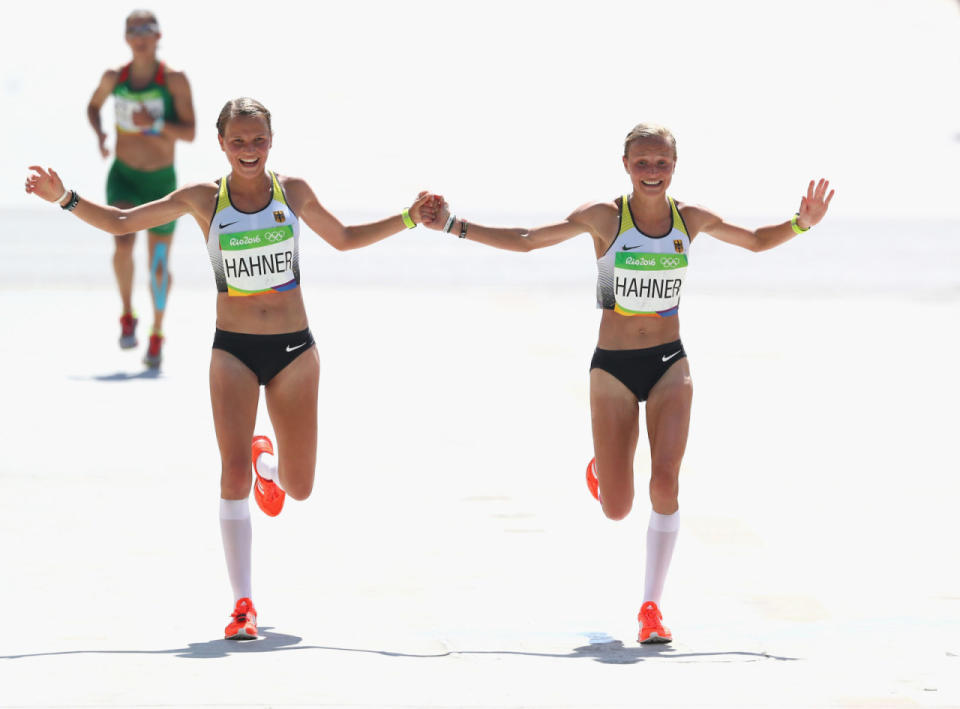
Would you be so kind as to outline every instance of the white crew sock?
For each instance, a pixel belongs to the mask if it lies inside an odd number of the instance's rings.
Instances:
[[[241,598],[252,598],[251,560],[252,538],[252,528],[248,500],[230,500],[221,498],[219,517],[224,551],[228,574],[236,602]]]
[[[644,589],[644,602],[652,601],[659,606],[667,574],[678,534],[679,524],[679,511],[669,515],[660,514],[652,510],[647,532],[647,542],[646,571]]]
[[[273,455],[262,451],[258,456],[256,462],[256,472],[265,479],[273,481],[282,489],[277,472],[277,458]]]

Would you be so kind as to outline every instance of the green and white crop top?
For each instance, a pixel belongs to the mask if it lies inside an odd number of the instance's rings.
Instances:
[[[297,288],[300,282],[299,259],[299,220],[290,208],[275,173],[269,172],[273,187],[272,200],[265,208],[253,213],[242,212],[231,204],[226,176],[220,180],[217,204],[208,232],[207,249],[215,277],[218,292],[225,292],[232,296],[245,296],[281,292]]]
[[[618,235],[604,254],[598,259],[597,306],[628,316],[668,317],[678,315],[680,293],[688,262],[687,255],[690,244],[688,232],[674,200],[668,197],[673,217],[670,232],[658,237],[646,235],[636,227],[629,205],[629,195],[622,195],[619,206],[620,220]]]
[[[116,129],[118,134],[157,134],[164,123],[173,121],[177,119],[173,98],[166,83],[166,68],[163,62],[158,62],[157,72],[149,84],[141,89],[132,89],[130,82],[130,74],[131,64],[124,66],[119,75],[113,91],[116,120]],[[133,114],[144,107],[151,115],[154,121],[151,127],[140,127],[133,122]]]

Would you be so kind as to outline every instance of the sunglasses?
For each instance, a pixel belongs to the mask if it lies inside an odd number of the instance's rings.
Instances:
[[[158,23],[153,22],[143,24],[128,26],[126,29],[126,36],[136,36],[155,35],[159,34],[159,28]]]

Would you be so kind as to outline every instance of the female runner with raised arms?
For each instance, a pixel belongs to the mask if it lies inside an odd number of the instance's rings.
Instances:
[[[311,494],[315,476],[319,359],[308,324],[301,291],[298,253],[300,220],[338,250],[355,249],[374,243],[435,215],[434,207],[425,191],[403,213],[363,225],[345,226],[326,210],[303,179],[278,175],[265,167],[272,144],[271,115],[263,105],[251,98],[238,98],[224,105],[217,122],[219,143],[229,162],[230,173],[219,180],[182,187],[161,199],[128,209],[104,206],[81,198],[74,190],[66,190],[55,170],[32,166],[26,181],[26,191],[61,205],[91,225],[117,235],[164,224],[189,213],[205,235],[218,290],[216,329],[210,365],[210,389],[215,429],[222,462],[220,520],[227,568],[235,599],[231,622],[224,631],[227,638],[257,637],[257,616],[251,597],[251,526],[248,499],[251,487],[251,451],[257,504],[271,517],[280,512],[286,494],[301,501]],[[266,405],[277,437],[278,457],[274,458],[272,442],[264,436],[253,437],[260,387],[265,386]]]
[[[644,596],[639,615],[639,643],[671,642],[673,636],[663,624],[659,605],[678,530],[678,477],[688,434],[692,394],[691,376],[679,332],[678,307],[692,240],[701,233],[756,252],[773,248],[822,221],[833,195],[826,180],[810,182],[797,214],[790,220],[752,230],[737,226],[701,206],[680,202],[667,195],[677,160],[675,137],[665,127],[640,123],[625,137],[623,165],[631,180],[632,193],[610,201],[582,205],[561,222],[529,229],[484,227],[453,216],[439,196],[443,209],[430,226],[501,249],[525,251],[547,247],[588,232],[593,238],[598,267],[597,302],[602,311],[598,342],[590,367],[590,397],[595,458],[587,466],[587,482],[608,518],[620,520],[630,512],[634,495],[633,463],[639,436],[639,403],[644,401],[651,462],[649,489],[652,508],[648,529]]]

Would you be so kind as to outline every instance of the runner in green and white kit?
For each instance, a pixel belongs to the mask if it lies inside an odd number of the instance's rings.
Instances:
[[[133,53],[132,61],[123,67],[106,71],[88,105],[88,118],[97,135],[101,155],[107,158],[106,135],[101,126],[100,110],[109,96],[114,98],[117,138],[116,157],[107,178],[107,204],[123,208],[132,207],[162,198],[177,188],[173,164],[175,141],[192,141],[195,133],[193,108],[189,83],[183,72],[173,71],[156,57],[160,31],[155,15],[147,11],[135,11],[126,18],[126,40]],[[169,258],[175,221],[149,229],[148,234],[150,280],[154,317],[150,341],[143,362],[156,368],[161,362],[162,324],[171,282]],[[135,330],[137,322],[132,305],[134,233],[116,236],[113,266],[122,302],[120,347],[129,349],[138,345]]]
[[[587,232],[592,237],[598,265],[597,302],[602,311],[597,348],[590,366],[590,395],[595,458],[587,467],[588,484],[608,517],[619,521],[631,511],[634,494],[633,462],[639,437],[639,402],[646,402],[646,425],[651,457],[649,491],[652,507],[647,539],[645,587],[640,613],[639,642],[669,642],[673,637],[663,625],[659,604],[679,525],[678,509],[679,473],[689,427],[692,387],[688,361],[680,339],[678,309],[691,243],[700,232],[753,251],[770,249],[809,229],[824,217],[833,194],[827,181],[811,182],[795,217],[782,223],[750,230],[730,223],[703,207],[677,201],[667,195],[677,159],[675,138],[665,127],[640,123],[625,137],[623,164],[632,184],[632,193],[610,201],[584,204],[560,222],[530,229],[487,228],[454,217],[446,206],[430,226],[502,249],[528,251],[553,245]]]

